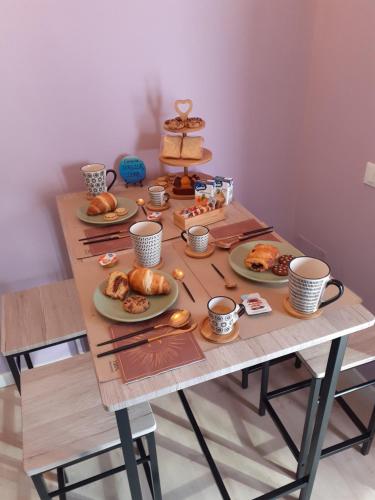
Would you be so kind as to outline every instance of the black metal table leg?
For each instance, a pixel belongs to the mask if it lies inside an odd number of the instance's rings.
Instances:
[[[310,445],[316,417],[318,407],[319,397],[321,386],[321,379],[317,378],[313,378],[311,382],[308,403],[305,420],[299,456],[298,462],[297,475],[297,479],[302,478],[305,474],[306,459]]]
[[[44,480],[41,473],[37,475],[31,477],[38,494],[40,498],[40,500],[51,500],[52,497],[49,494]]]
[[[20,372],[19,370],[16,362],[14,356],[10,355],[9,354],[6,358],[15,383],[20,394],[21,394],[20,379]]]
[[[366,455],[369,453],[375,434],[375,406],[374,406],[372,414],[369,421],[368,427],[368,431],[370,435],[368,439],[363,445],[361,451],[362,455]]]
[[[338,379],[347,343],[347,336],[343,336],[332,341],[324,378],[322,382],[322,388],[320,400],[309,453],[305,472],[308,477],[307,484],[301,491],[299,498],[301,500],[308,500],[310,499],[316,475],[324,440],[328,426],[336,389]]]
[[[27,352],[28,353],[24,353],[24,357],[26,364],[28,368],[28,369],[32,369],[33,368],[33,364],[29,353]]]
[[[261,386],[260,395],[259,410],[258,412],[260,416],[264,416],[266,411],[266,401],[268,389],[269,372],[270,364],[269,362],[265,362],[262,368],[261,375]]]
[[[157,458],[156,448],[155,437],[154,433],[148,433],[146,437],[150,459],[151,470],[153,487],[153,496],[154,500],[162,500],[162,496],[161,489],[159,473]]]
[[[64,470],[62,467],[58,467],[57,470],[58,487],[59,489],[64,488],[65,484]],[[61,493],[60,495],[59,493],[59,500],[66,500],[66,495],[65,493]]]
[[[150,464],[148,459],[147,461],[143,462],[143,466],[146,477],[153,499],[154,499],[153,488],[151,473]],[[141,437],[140,437],[136,439],[136,443],[138,448],[139,454],[142,459],[144,459],[147,457],[145,449]]]
[[[115,412],[124,459],[126,465],[131,496],[132,500],[142,500],[142,495],[138,472],[136,459],[133,448],[133,443],[128,410],[125,408]]]
[[[242,376],[241,385],[243,389],[247,389],[248,387],[248,381],[249,373],[247,369],[245,368],[246,369],[242,369]]]

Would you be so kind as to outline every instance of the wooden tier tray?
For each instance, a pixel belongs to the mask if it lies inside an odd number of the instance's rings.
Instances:
[[[173,221],[179,228],[183,229],[187,229],[193,226],[198,225],[203,225],[205,226],[225,219],[224,208],[219,208],[208,212],[188,218],[184,218],[175,211],[173,215]]]
[[[207,163],[212,160],[212,152],[204,147],[203,150],[203,154],[200,160],[189,159],[177,158],[169,158],[161,156],[159,158],[160,162],[167,165],[177,167],[184,167],[195,166]]]

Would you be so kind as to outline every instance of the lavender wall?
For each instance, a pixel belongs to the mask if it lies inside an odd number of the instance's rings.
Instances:
[[[311,23],[310,2],[269,0],[192,0],[186,3],[172,1],[76,0],[2,0],[0,7],[0,58],[2,65],[0,84],[1,111],[0,116],[1,168],[3,176],[2,205],[8,209],[0,211],[0,234],[6,235],[1,250],[0,292],[20,289],[70,276],[70,270],[55,208],[55,195],[83,188],[78,167],[89,162],[101,162],[112,168],[121,154],[134,153],[145,159],[150,174],[159,172],[158,155],[161,122],[171,114],[173,100],[190,96],[194,101],[194,112],[206,118],[207,128],[204,133],[207,146],[213,150],[214,160],[207,168],[208,172],[233,175],[236,180],[236,196],[247,206],[289,237],[293,234],[293,186],[290,181],[294,165],[295,139],[299,128],[305,87],[307,41]]]
[[[303,132],[297,167],[297,180],[295,184],[298,194],[296,209],[297,214],[295,230],[297,243],[308,251],[323,255],[333,266],[336,276],[341,278],[364,299],[367,306],[375,312],[375,269],[374,260],[375,238],[374,224],[375,204],[375,190],[363,184],[365,165],[367,161],[375,161],[375,79],[374,44],[375,2],[371,0],[315,0],[314,31],[312,39]],[[312,247],[308,242],[314,242],[321,250]]]

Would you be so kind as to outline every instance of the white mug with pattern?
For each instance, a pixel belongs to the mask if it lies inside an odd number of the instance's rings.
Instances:
[[[195,225],[197,226],[192,226],[186,230],[182,231],[181,237],[190,247],[193,252],[202,253],[206,252],[208,247],[209,235],[209,229],[205,226],[199,225]]]
[[[151,204],[155,207],[161,207],[165,205],[168,201],[170,197],[169,193],[166,192],[164,187],[160,185],[153,185],[148,188]]]
[[[92,196],[96,196],[103,192],[109,191],[113,185],[117,177],[117,175],[115,171],[111,169],[106,170],[104,165],[95,163],[97,164],[89,164],[81,167],[81,171],[83,175],[88,192]],[[107,188],[106,177],[109,172],[113,175],[113,179]]]
[[[237,304],[234,300],[229,297],[223,296],[218,296],[210,299],[207,304],[209,321],[213,332],[218,335],[227,335],[231,333],[235,324],[245,311],[245,306],[242,304]]]
[[[156,267],[160,262],[161,257],[162,235],[162,226],[159,222],[149,221],[145,220],[145,221],[136,222],[130,226],[129,231],[132,241],[136,257],[136,261],[139,266],[146,267]]]

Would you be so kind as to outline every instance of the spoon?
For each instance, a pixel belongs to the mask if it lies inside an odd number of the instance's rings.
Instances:
[[[97,354],[97,358],[117,353],[126,350],[137,347],[142,345],[151,343],[157,340],[160,340],[166,337],[173,336],[185,333],[192,331],[197,327],[197,323],[195,322],[186,328],[178,330],[171,331],[164,334],[149,338],[145,339],[129,344],[107,351]]]
[[[146,217],[147,217],[147,213],[144,207],[145,203],[145,200],[141,198],[140,198],[136,200],[136,204],[141,207]]]
[[[191,315],[189,311],[184,309],[180,309],[175,311],[169,318],[169,319],[166,323],[154,325],[116,338],[97,344],[98,347],[129,338],[145,333],[152,330],[167,326],[174,328],[179,328],[184,326],[189,323]]]
[[[184,276],[185,275],[183,270],[179,268],[175,268],[172,272],[172,275],[176,280],[181,281],[181,282],[192,301],[195,303],[195,300],[191,292],[183,280]]]
[[[227,278],[223,274],[215,265],[211,263],[211,265],[218,274],[224,279],[225,287],[228,289],[236,288],[237,287],[237,283]]]

